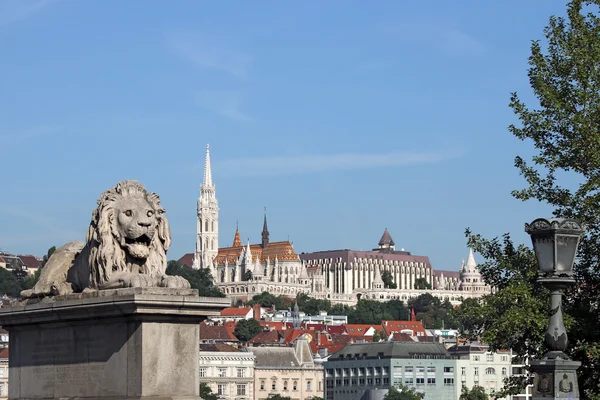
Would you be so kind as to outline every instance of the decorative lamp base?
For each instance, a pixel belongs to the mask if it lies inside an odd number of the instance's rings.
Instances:
[[[532,395],[532,400],[566,399],[573,400],[578,400],[580,397],[578,388],[576,371],[582,363],[575,361],[559,359],[531,360],[531,371],[534,375]]]

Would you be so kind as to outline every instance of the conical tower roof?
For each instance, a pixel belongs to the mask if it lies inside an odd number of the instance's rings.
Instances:
[[[233,242],[233,247],[241,247],[242,245],[240,236],[239,231],[237,226],[236,225],[236,229]]]
[[[466,265],[466,268],[468,272],[475,272],[476,270],[477,264],[474,258],[473,250],[471,248],[470,250]]]
[[[387,228],[386,228],[378,244],[380,246],[395,246],[395,244]]]

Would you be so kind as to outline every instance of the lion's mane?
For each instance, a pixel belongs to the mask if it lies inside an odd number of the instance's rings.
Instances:
[[[132,272],[133,265],[130,261],[127,253],[118,240],[117,220],[115,207],[116,203],[124,198],[136,196],[145,198],[154,210],[154,214],[156,219],[155,234],[149,246],[149,256],[141,267],[134,265],[138,272],[152,276],[164,275],[167,264],[166,252],[171,244],[171,238],[168,220],[164,214],[165,210],[160,204],[159,196],[155,193],[148,193],[142,184],[133,180],[121,181],[114,187],[104,192],[97,202],[98,206],[93,212],[91,222],[86,235],[87,264],[89,265],[89,283],[81,286],[97,288],[105,282],[109,282],[113,273],[122,272]]]

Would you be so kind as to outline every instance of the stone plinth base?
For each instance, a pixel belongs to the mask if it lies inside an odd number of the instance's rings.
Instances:
[[[557,359],[549,359],[545,360],[532,360],[530,371],[534,373],[534,379],[532,393],[532,400],[566,399],[573,400],[579,399],[579,394],[576,371],[580,367],[581,363],[576,361]]]
[[[198,399],[199,393],[198,373],[199,323],[208,316],[218,315],[221,309],[229,306],[229,299],[198,297],[195,289],[131,288],[76,294],[44,299],[36,303],[0,309],[0,325],[9,331],[9,399],[67,399],[71,398],[118,399],[138,399],[147,397],[169,399]]]

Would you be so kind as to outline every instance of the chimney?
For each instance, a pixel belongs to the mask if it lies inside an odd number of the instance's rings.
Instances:
[[[253,307],[253,318],[258,321],[260,321],[261,313],[261,308],[260,304],[254,304]]]
[[[317,335],[316,333],[317,339],[317,345],[321,345],[321,332],[317,330]]]

